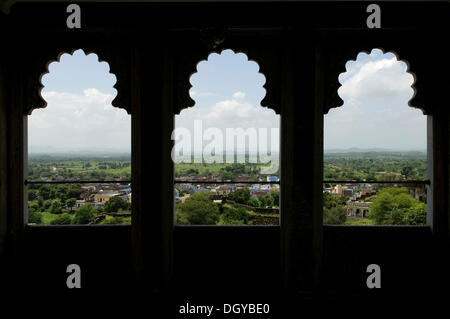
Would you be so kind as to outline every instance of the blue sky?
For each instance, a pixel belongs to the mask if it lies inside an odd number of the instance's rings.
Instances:
[[[355,61],[349,61],[346,65],[346,72],[339,75],[339,80],[342,85],[337,91],[344,102],[342,107],[331,109],[324,119],[324,150],[356,147],[361,148],[383,148],[395,150],[426,150],[426,119],[421,110],[409,107],[408,102],[413,96],[413,90],[411,86],[414,80],[413,76],[407,72],[407,65],[403,62],[397,60],[394,54],[390,53],[383,54],[382,50],[374,49],[370,54],[364,53],[359,53]]]
[[[93,149],[123,151],[131,151],[131,120],[125,111],[111,106],[116,91],[113,87],[117,78],[109,72],[109,65],[105,62],[99,63],[96,54],[86,55],[80,49],[72,55],[63,54],[59,62],[50,63],[49,73],[43,76],[42,82],[45,86],[42,95],[48,104],[47,108],[35,110],[29,118],[29,150],[44,149],[55,149],[68,150]],[[418,110],[408,107],[407,103],[413,93],[411,86],[413,78],[406,70],[406,64],[397,61],[393,53],[384,54],[379,50],[373,50],[370,55],[361,52],[355,61],[349,61],[346,65],[347,71],[338,77],[342,85],[338,92],[345,102],[342,107],[330,110],[324,119],[324,149],[359,147],[364,148],[378,147],[399,150],[424,150],[426,146],[426,117]],[[249,60],[245,54],[226,50],[219,54],[211,54],[206,61],[201,61],[197,67],[197,72],[190,77],[192,87],[190,94],[196,103],[194,107],[183,110],[175,119],[176,126],[191,128],[195,119],[202,119],[204,127],[231,128],[279,128],[279,117],[270,109],[261,107],[260,102],[266,93],[264,89],[265,77],[259,71],[258,64]]]

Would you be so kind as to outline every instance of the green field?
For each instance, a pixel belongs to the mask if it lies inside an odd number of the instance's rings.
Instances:
[[[66,179],[79,179],[83,180],[96,179],[122,179],[127,180],[131,179],[131,161],[129,156],[119,155],[92,157],[80,157],[76,158],[54,155],[55,156],[45,155],[35,155],[29,157],[28,164],[28,178],[31,180],[50,179],[54,180],[59,178]]]
[[[324,180],[364,180],[381,181],[385,180],[392,181],[405,179],[422,180],[427,178],[427,160],[426,153],[420,152],[355,152],[351,153],[330,153],[324,155]]]

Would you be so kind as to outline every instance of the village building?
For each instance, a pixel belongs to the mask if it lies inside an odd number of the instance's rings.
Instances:
[[[103,204],[109,200],[113,197],[120,195],[118,192],[114,191],[104,191],[102,190],[95,194],[94,199],[95,203],[98,203]]]
[[[370,210],[371,202],[369,202],[353,201],[349,200],[347,203],[347,216],[351,217],[366,218],[367,214]]]

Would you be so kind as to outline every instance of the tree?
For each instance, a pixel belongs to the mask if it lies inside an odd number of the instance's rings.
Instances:
[[[225,181],[230,180],[234,179],[233,178],[233,174],[231,172],[223,171],[225,172],[221,172],[220,175],[221,180]]]
[[[261,202],[255,198],[251,197],[247,202],[247,205],[254,207],[259,207],[261,206]]]
[[[104,210],[109,213],[116,212],[120,209],[125,210],[129,210],[130,208],[130,204],[125,201],[122,197],[118,196],[114,196],[107,201],[104,206]]]
[[[215,225],[219,219],[219,211],[218,207],[209,197],[209,192],[199,192],[192,195],[186,199],[184,203],[177,205],[176,210],[176,224],[205,225]]]
[[[62,204],[60,199],[54,199],[51,203],[50,209],[50,213],[55,214],[61,214],[62,212]]]
[[[39,193],[42,197],[45,201],[46,200],[50,199],[51,189],[49,185],[45,185],[44,183],[39,189]]]
[[[69,188],[67,192],[68,199],[69,198],[74,198],[78,199],[80,196],[82,192],[81,185],[77,184],[72,184]]]
[[[34,212],[38,212],[40,210],[40,206],[38,201],[29,201],[28,204],[28,211],[29,213]]]
[[[426,223],[426,206],[423,202],[418,202],[413,205],[413,206],[406,210],[405,214],[403,216],[403,224],[410,225],[425,225]]]
[[[37,212],[31,211],[33,212],[29,212],[28,222],[31,223],[38,224],[42,224],[43,217],[41,212]]]
[[[50,207],[52,203],[52,201],[50,200],[46,200],[44,201],[43,202],[42,207],[44,210],[48,210]]]
[[[346,211],[345,207],[341,206],[337,206],[339,207],[334,207],[328,208],[324,207],[323,214],[323,224],[336,225],[344,224],[346,221]]]
[[[368,217],[375,220],[376,224],[385,225],[422,225],[426,223],[426,205],[423,203],[410,196],[406,188],[400,188],[392,187],[380,190],[374,197]]]
[[[278,191],[273,191],[269,194],[272,196],[273,200],[273,205],[277,207],[279,207],[279,202],[280,192]]]
[[[38,191],[33,189],[29,189],[28,192],[28,200],[31,201],[37,199]]]
[[[410,166],[406,166],[401,169],[401,174],[406,178],[404,179],[408,179],[408,177],[412,174],[413,170],[414,169]]]
[[[87,224],[94,219],[98,212],[97,209],[93,208],[91,203],[87,203],[89,204],[85,204],[76,210],[74,215],[73,222],[75,224]]]
[[[241,189],[237,189],[237,190],[232,192],[229,194],[229,198],[237,203],[243,204],[247,204],[247,203],[250,198],[250,192],[248,188],[243,188]]]
[[[71,198],[67,199],[65,203],[66,205],[70,210],[72,212],[74,205],[75,207],[76,202],[76,198]]]
[[[221,215],[220,214],[220,219],[218,223],[218,225],[237,225],[248,224],[249,220],[249,214],[247,210],[245,208],[241,207],[232,207],[227,209],[226,209],[225,213]]]
[[[261,205],[262,207],[273,206],[274,202],[274,201],[273,197],[269,194],[264,194],[266,195],[259,196],[259,200],[261,203]]]
[[[49,223],[52,225],[66,225],[71,224],[72,221],[70,215],[68,214],[62,214],[58,216]]]

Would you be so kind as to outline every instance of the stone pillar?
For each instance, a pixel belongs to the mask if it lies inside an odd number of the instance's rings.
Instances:
[[[0,127],[0,257],[4,251],[6,239],[7,229],[7,220],[6,216],[7,212],[7,160],[8,159],[7,152],[7,126],[8,122],[6,118],[7,118],[6,106],[6,84],[4,71],[3,66],[3,57],[0,57]]]
[[[322,79],[320,75],[321,57],[320,51],[315,51],[314,40],[310,35],[300,33],[295,36],[304,39],[293,47],[289,47],[293,40],[286,36],[286,45],[283,60],[283,73],[281,127],[281,137],[283,144],[281,159],[281,226],[284,285],[286,289],[300,295],[309,295],[319,286],[322,251],[322,190],[323,156],[323,127],[322,96],[319,83]]]

